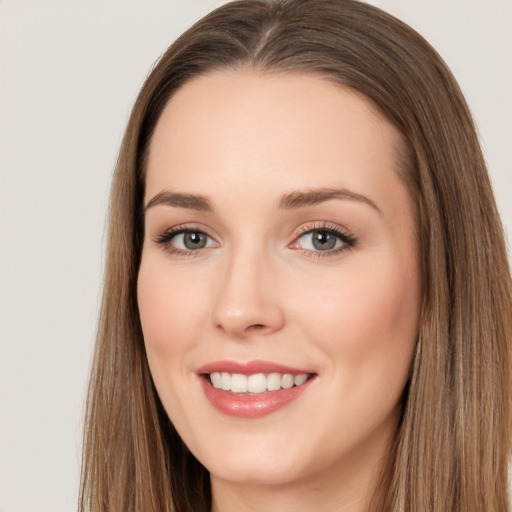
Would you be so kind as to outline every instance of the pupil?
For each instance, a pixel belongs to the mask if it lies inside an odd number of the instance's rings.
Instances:
[[[326,231],[313,231],[313,246],[318,250],[328,250],[334,248],[336,243],[336,238],[333,234]]]
[[[198,249],[203,248],[206,244],[206,238],[203,233],[195,232],[185,233],[184,240],[184,245],[189,249]]]

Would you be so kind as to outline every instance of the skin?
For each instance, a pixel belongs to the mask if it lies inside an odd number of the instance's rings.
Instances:
[[[397,154],[402,144],[401,135],[361,95],[314,76],[295,74],[263,74],[249,69],[211,73],[186,83],[172,98],[159,120],[149,150],[145,204],[164,191],[204,195],[212,202],[212,212],[158,203],[146,208],[145,236],[138,282],[138,303],[150,368],[162,403],[185,443],[211,473],[213,512],[248,511],[365,511],[396,426],[417,336],[420,301],[420,271],[412,201],[397,171]],[[218,412],[205,397],[196,369],[204,364],[225,359],[242,362],[261,359],[315,372],[315,379],[298,399],[262,419],[240,419]],[[342,197],[293,208],[278,208],[283,195],[315,189],[344,189],[364,198]],[[337,239],[335,251],[317,250],[306,231],[325,226],[342,230],[356,240],[350,248]],[[156,241],[168,229],[182,225],[208,234],[206,247],[184,253],[181,234],[163,244]]]

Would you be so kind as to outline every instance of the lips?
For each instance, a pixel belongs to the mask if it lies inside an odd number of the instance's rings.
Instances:
[[[213,406],[219,411],[225,414],[242,418],[257,418],[265,416],[274,412],[295,400],[306,390],[316,374],[306,369],[299,369],[264,361],[253,361],[245,363],[241,363],[230,361],[220,361],[205,365],[198,369],[197,373],[201,378],[202,386],[206,396]]]
[[[204,374],[216,372],[239,373],[239,374],[248,375],[259,373],[269,374],[272,373],[290,374],[294,375],[315,373],[307,369],[299,369],[284,365],[261,360],[254,360],[244,363],[227,360],[224,361],[212,362],[201,367],[197,370],[197,374]]]

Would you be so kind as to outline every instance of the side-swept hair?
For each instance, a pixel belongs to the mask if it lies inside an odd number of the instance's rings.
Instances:
[[[508,510],[507,467],[511,452],[511,380],[512,286],[502,229],[472,118],[459,87],[442,59],[420,35],[398,20],[376,8],[353,0],[243,0],[224,5],[197,22],[167,50],[147,79],[134,106],[119,155],[111,192],[108,247],[103,301],[88,396],[80,500],[80,511],[167,512],[209,512],[211,501],[208,473],[182,443],[163,409],[153,385],[147,363],[136,300],[136,285],[143,235],[142,209],[145,161],[154,127],[170,97],[187,81],[213,70],[247,67],[270,73],[298,72],[312,74],[363,93],[402,134],[406,145],[400,172],[415,202],[422,263],[423,293],[418,341],[393,450],[386,462],[379,487],[385,499],[374,508],[383,512],[503,512]]]

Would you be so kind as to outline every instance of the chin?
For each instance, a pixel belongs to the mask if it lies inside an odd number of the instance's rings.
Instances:
[[[301,477],[304,465],[296,455],[290,454],[286,457],[285,450],[259,449],[255,447],[249,450],[246,445],[242,447],[233,447],[225,452],[222,456],[218,453],[204,456],[201,461],[212,476],[224,480],[241,484],[262,485],[281,485],[286,484]]]
[[[297,479],[298,475],[290,468],[286,468],[283,466],[274,467],[270,464],[262,465],[264,464],[251,465],[246,460],[241,464],[229,464],[220,466],[216,464],[210,471],[211,476],[234,483],[249,485],[258,485],[265,486],[270,485],[274,486],[285,485]]]

